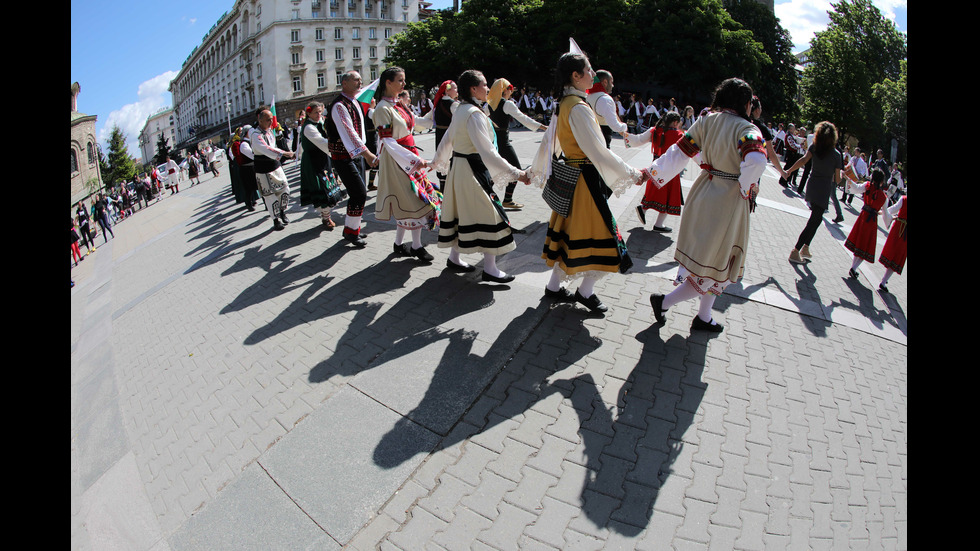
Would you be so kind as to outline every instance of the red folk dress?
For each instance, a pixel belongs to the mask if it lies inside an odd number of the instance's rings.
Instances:
[[[878,215],[886,200],[885,193],[868,182],[864,184],[866,190],[863,196],[864,206],[845,243],[845,247],[853,252],[855,256],[869,262],[874,262],[876,250],[876,242],[878,230]]]
[[[641,206],[644,210],[654,210],[671,215],[680,215],[683,202],[682,191],[679,174],[661,188],[657,188],[655,184],[651,181],[647,183]],[[678,141],[683,135],[683,131],[678,129],[657,127],[649,131],[652,151],[655,159],[665,153],[669,147]]]
[[[900,198],[901,206],[897,215],[891,225],[888,237],[879,258],[881,264],[899,274],[901,274],[907,258],[907,196]],[[895,212],[890,209],[889,212]]]

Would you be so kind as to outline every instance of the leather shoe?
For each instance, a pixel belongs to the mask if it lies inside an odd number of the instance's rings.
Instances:
[[[423,246],[417,249],[411,248],[409,252],[410,256],[414,256],[420,260],[424,262],[430,262],[435,258],[427,252]]]
[[[696,315],[692,323],[691,328],[692,331],[697,330],[716,333],[720,333],[723,331],[724,327],[716,322],[712,319],[709,323],[702,320]]]
[[[663,303],[665,296],[661,294],[652,294],[650,297],[650,302],[653,309],[653,312],[658,323],[665,323],[665,310],[663,307]]]
[[[447,259],[446,265],[448,270],[455,273],[469,273],[475,271],[476,267],[472,265],[460,265],[453,262]]]
[[[343,238],[359,249],[366,247],[366,243],[358,234],[350,233],[343,233]]]
[[[672,232],[672,228],[664,226],[654,226],[653,231],[660,233],[668,233]]]
[[[280,215],[281,220],[284,225],[288,225],[289,223],[289,221],[284,211]]]
[[[638,205],[636,208],[637,214],[641,224],[645,225],[646,223],[645,211],[642,206]]]
[[[329,231],[331,231],[336,227],[336,223],[329,217],[325,218],[322,218],[322,223],[325,229]]]
[[[488,282],[499,283],[503,284],[511,282],[515,280],[516,276],[510,274],[506,274],[502,277],[494,276],[489,274],[484,270],[481,277],[482,281]]]
[[[848,274],[851,279],[858,279],[859,276],[857,272],[852,268],[850,268]]]
[[[557,302],[575,302],[575,299],[571,292],[569,292],[565,287],[561,287],[556,291],[552,291],[546,287],[545,290],[544,297],[550,299],[554,300]]]
[[[285,227],[282,222],[278,219],[274,219],[273,221],[274,225],[273,229],[275,230],[273,231],[281,231],[285,229]]]
[[[574,296],[575,301],[581,304],[593,312],[606,312],[609,308],[602,303],[597,294],[594,294],[588,298],[583,297],[577,290]]]

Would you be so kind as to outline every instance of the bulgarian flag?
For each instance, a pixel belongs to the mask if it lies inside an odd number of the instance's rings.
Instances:
[[[355,98],[367,109],[375,95],[380,79],[376,79],[367,86],[361,89]]]
[[[271,128],[274,129],[278,127],[277,114],[275,104],[275,98],[273,94],[272,101],[270,110],[273,117],[272,124]]]

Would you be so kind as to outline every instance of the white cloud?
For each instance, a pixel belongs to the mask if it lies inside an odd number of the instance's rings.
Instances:
[[[137,91],[138,101],[126,105],[108,114],[105,124],[100,132],[99,139],[106,151],[109,134],[114,126],[118,126],[126,136],[128,149],[133,157],[140,158],[138,138],[148,116],[164,108],[172,107],[171,95],[168,90],[170,81],[177,76],[177,71],[168,71],[140,84]]]
[[[828,12],[833,9],[830,0],[788,0],[774,5],[775,15],[779,18],[781,26],[789,31],[795,46],[793,50],[797,52],[807,49],[811,40],[816,32],[825,30],[829,23]],[[885,18],[897,23],[896,10],[907,11],[907,0],[872,0],[873,4],[880,10]]]

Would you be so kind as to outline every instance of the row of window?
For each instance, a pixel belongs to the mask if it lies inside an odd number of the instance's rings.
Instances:
[[[315,52],[315,62],[322,63],[326,61],[326,49],[317,49]],[[301,52],[296,51],[291,53],[291,65],[297,65],[303,63]],[[359,47],[351,47],[351,59],[357,60],[362,59],[362,49]],[[345,59],[345,52],[344,48],[334,48],[334,60],[341,61]],[[368,59],[378,59],[378,48],[371,45],[368,49]],[[257,77],[261,78],[261,64],[257,64]],[[386,51],[387,55],[391,54],[391,48],[387,46]]]
[[[303,92],[303,82],[301,76],[293,76],[292,83],[293,92],[299,93]],[[317,72],[316,76],[317,80],[317,88],[320,90],[326,88],[326,72]],[[368,77],[370,81],[377,79],[379,74],[379,68],[375,65],[371,65]],[[341,87],[341,79],[346,70],[337,70],[335,73],[335,87]],[[356,67],[355,70],[360,71],[360,67]]]
[[[291,43],[301,43],[301,29],[291,29],[290,36]],[[334,27],[334,40],[344,40],[344,27]],[[320,41],[325,40],[325,28],[320,27],[315,29],[315,40]],[[351,38],[355,40],[361,39],[361,30],[358,26],[351,28]],[[376,27],[368,27],[368,40],[378,39]],[[384,38],[388,39],[392,36],[393,32],[392,28],[384,28]]]

